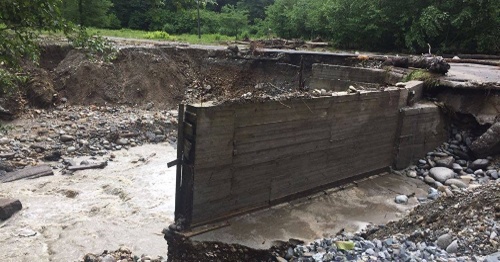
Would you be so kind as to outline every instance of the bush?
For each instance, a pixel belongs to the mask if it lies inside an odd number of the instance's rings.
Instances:
[[[175,39],[174,37],[170,36],[167,32],[161,31],[152,31],[154,32],[149,32],[145,34],[145,38],[148,39],[165,40],[169,40],[174,41]]]

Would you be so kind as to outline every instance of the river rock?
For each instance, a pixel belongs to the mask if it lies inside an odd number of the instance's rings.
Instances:
[[[396,195],[395,201],[396,203],[401,204],[406,204],[408,201],[408,197],[405,195],[398,195],[397,197]]]
[[[410,170],[407,172],[407,176],[411,178],[416,178],[417,176],[417,172],[414,170]]]
[[[458,249],[458,241],[456,240],[454,240],[451,244],[447,246],[446,251],[447,252],[451,254],[453,253],[457,253]]]
[[[446,180],[445,185],[451,186],[453,185],[458,187],[459,188],[466,188],[468,187],[466,183],[465,184],[462,180],[458,179],[455,179],[454,178]]]
[[[10,139],[3,137],[4,138],[0,138],[0,145],[4,145],[10,143]]]
[[[430,176],[428,174],[426,177],[425,175],[424,182],[426,182],[428,184],[435,184],[436,181]]]
[[[452,167],[455,172],[459,173],[460,171],[464,171],[463,170],[462,166],[456,163],[455,164],[454,162]]]
[[[127,145],[129,144],[129,140],[125,138],[119,138],[116,142],[116,144],[120,145],[124,146],[122,145]]]
[[[475,173],[472,173],[476,176],[484,176],[485,174],[485,172],[481,169],[479,169],[473,172]]]
[[[436,242],[436,245],[442,249],[445,249],[453,242],[452,235],[447,233],[448,234],[444,234],[440,236],[439,236]]]
[[[60,136],[61,143],[62,142],[69,142],[75,140],[75,137],[74,137],[70,135],[69,135],[64,134]]]
[[[431,169],[430,169],[429,173],[434,179],[442,183],[451,178],[454,177],[454,173],[453,170],[450,169],[445,167],[435,167]]]
[[[495,252],[497,253],[494,253],[490,255],[485,258],[484,262],[500,262],[500,252]]]
[[[438,158],[440,159],[435,159],[436,166],[440,167],[444,167],[451,168],[453,167],[454,159],[453,157],[449,156],[450,157]]]
[[[469,168],[473,169],[471,170],[486,169],[490,162],[488,159],[478,159],[469,164]]]

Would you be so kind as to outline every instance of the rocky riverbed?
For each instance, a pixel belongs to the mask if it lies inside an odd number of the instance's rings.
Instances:
[[[29,110],[19,119],[4,125],[4,134],[0,139],[0,175],[18,168],[37,165],[46,162],[58,162],[61,164],[53,167],[63,167],[64,159],[80,156],[105,157],[109,159],[114,157],[113,152],[123,149],[127,149],[149,143],[176,142],[177,110],[151,110],[154,105],[150,104],[143,109],[121,106],[91,106],[87,107],[79,106],[67,107],[63,105],[53,109],[44,110],[40,109]]]
[[[499,256],[499,239],[500,227],[498,223],[500,216],[500,183],[492,183],[483,187],[464,190],[450,197],[442,197],[435,201],[418,206],[406,216],[400,220],[379,226],[370,226],[358,233],[343,233],[329,238],[319,239],[307,245],[299,245],[289,248],[280,254],[283,261],[322,261],[499,261],[493,259]]]

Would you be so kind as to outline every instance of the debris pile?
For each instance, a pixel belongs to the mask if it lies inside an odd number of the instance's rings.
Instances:
[[[0,138],[0,173],[9,172],[25,166],[35,166],[47,161],[61,161],[65,158],[77,156],[103,156],[117,150],[133,147],[147,143],[156,143],[168,141],[176,142],[177,110],[151,111],[121,106],[105,106],[101,107],[95,106],[85,107],[75,106],[73,107],[60,107],[48,110],[30,110],[20,119],[10,124],[6,135]]]
[[[483,261],[490,256],[492,258],[498,255],[500,227],[497,222],[500,216],[500,183],[493,183],[483,187],[459,192],[452,197],[439,199],[435,201],[418,206],[408,215],[396,222],[392,222],[384,226],[370,226],[359,233],[342,233],[334,237],[319,239],[308,245],[299,245],[289,248],[280,254],[279,261],[398,261]]]

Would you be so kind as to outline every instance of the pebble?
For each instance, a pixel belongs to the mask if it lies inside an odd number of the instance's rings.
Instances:
[[[69,142],[75,140],[75,137],[70,135],[68,135],[64,134],[60,136],[61,143],[62,142]]]
[[[73,146],[71,146],[67,148],[67,152],[69,153],[73,153],[73,152],[77,151],[77,148]]]
[[[430,176],[428,175],[424,177],[424,181],[429,184],[434,184],[436,181]]]
[[[120,145],[124,146],[122,145],[127,145],[129,144],[129,140],[125,138],[119,138],[116,142],[116,144]]]
[[[417,172],[413,170],[411,170],[407,172],[407,176],[411,178],[416,178],[417,176]]]
[[[3,137],[4,138],[0,138],[0,145],[10,144],[8,143],[10,143],[10,139]]]
[[[479,169],[473,172],[475,173],[472,173],[476,176],[484,176],[485,174],[483,170],[481,169]]]
[[[395,202],[399,204],[406,204],[408,201],[408,197],[405,195],[399,195],[395,197]]]

